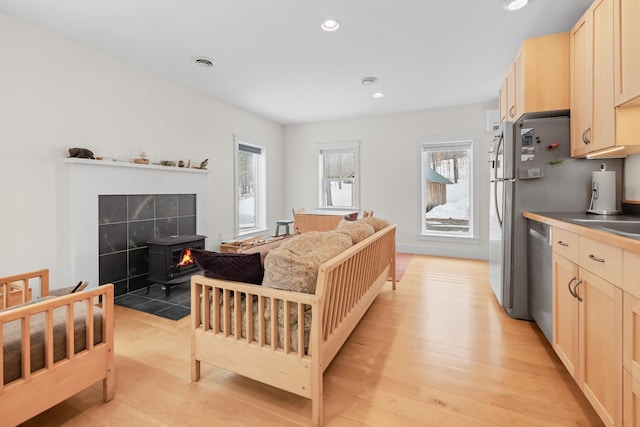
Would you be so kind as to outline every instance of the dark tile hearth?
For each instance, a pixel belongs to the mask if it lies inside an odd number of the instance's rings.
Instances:
[[[146,287],[126,294],[115,297],[114,302],[118,305],[140,311],[172,320],[180,320],[190,314],[190,282],[172,287],[170,296],[165,301],[165,291],[163,287],[159,286],[151,286],[148,295]]]

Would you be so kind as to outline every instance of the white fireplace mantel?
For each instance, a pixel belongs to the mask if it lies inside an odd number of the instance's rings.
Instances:
[[[196,194],[196,234],[207,236],[207,197],[208,171],[199,169],[171,167],[155,165],[145,165],[130,163],[71,158],[66,158],[65,162],[68,166],[69,175],[70,229],[70,271],[73,279],[88,281],[91,287],[99,286],[99,261],[98,196],[103,195],[181,194]]]

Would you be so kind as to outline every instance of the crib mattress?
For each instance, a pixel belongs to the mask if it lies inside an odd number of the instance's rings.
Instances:
[[[3,324],[3,361],[4,385],[22,377],[22,350],[21,345],[22,329],[20,319]],[[44,346],[45,336],[45,313],[38,313],[31,316],[30,323],[30,349],[31,373],[35,372],[45,367],[45,350]],[[66,329],[67,309],[65,305],[54,309],[53,320],[54,324],[53,333],[53,350],[54,363],[67,357],[66,352]],[[86,349],[86,300],[74,303],[74,354]],[[94,330],[94,345],[103,342],[102,309],[94,306],[93,310]]]

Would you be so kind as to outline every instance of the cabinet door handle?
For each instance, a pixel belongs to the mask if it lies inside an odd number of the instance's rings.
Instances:
[[[582,302],[583,300],[577,292],[577,290],[578,286],[584,281],[581,279],[579,279],[574,287],[573,295],[577,298],[579,302]]]
[[[558,243],[558,245],[566,247],[569,247],[569,244],[564,242],[560,240],[556,243]]]
[[[571,283],[575,281],[578,278],[574,276],[573,276],[568,283],[568,289],[570,293],[573,297],[577,297],[577,296],[574,292],[571,287]]]
[[[509,110],[509,114],[511,118],[515,117],[515,111],[514,113],[515,106],[516,105],[512,106]]]
[[[605,259],[597,257],[590,253],[589,258],[590,259],[597,262],[604,263],[605,263]]]
[[[586,134],[587,130],[583,131],[582,136],[582,140],[585,145],[586,145],[590,142],[587,141]]]
[[[588,128],[585,132],[586,144],[590,144],[591,141],[590,140],[591,128]]]

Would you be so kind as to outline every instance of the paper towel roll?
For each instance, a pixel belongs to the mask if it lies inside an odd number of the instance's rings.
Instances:
[[[608,214],[617,213],[616,204],[616,171],[605,171],[601,170],[592,172],[592,202],[588,212],[602,214]]]

